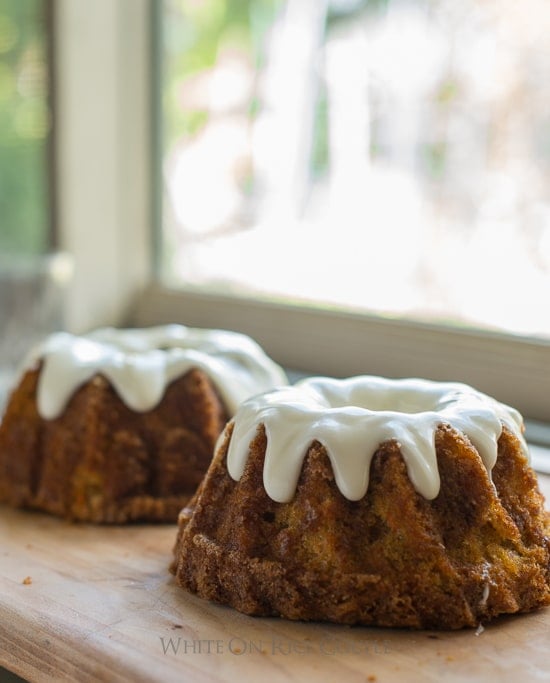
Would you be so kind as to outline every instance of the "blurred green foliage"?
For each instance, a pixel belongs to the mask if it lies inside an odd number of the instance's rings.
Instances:
[[[162,83],[163,143],[164,153],[168,154],[180,142],[199,133],[208,122],[210,114],[208,110],[190,106],[185,89],[193,86],[193,79],[215,67],[221,55],[233,51],[247,60],[252,68],[259,72],[265,59],[266,37],[279,14],[285,11],[287,0],[162,0],[162,60],[163,66]],[[317,176],[324,173],[328,166],[328,117],[326,93],[322,85],[316,105],[311,164],[312,173]],[[384,9],[390,0],[348,0],[341,3],[335,2],[330,5],[326,20],[327,30],[341,22],[345,23],[367,11],[378,12]],[[258,114],[261,105],[256,94],[249,103],[248,116],[252,119]]]
[[[0,257],[12,254],[31,254],[43,252],[48,246],[50,212],[48,191],[47,142],[50,126],[48,102],[48,80],[46,14],[46,0],[0,0]]]
[[[186,108],[182,101],[182,88],[189,79],[215,66],[220,52],[235,50],[249,58],[253,66],[258,67],[262,64],[265,33],[270,28],[277,13],[284,5],[283,0],[163,0],[163,39],[164,67],[163,80],[164,148],[169,150],[180,138],[197,133],[208,120],[208,111]]]

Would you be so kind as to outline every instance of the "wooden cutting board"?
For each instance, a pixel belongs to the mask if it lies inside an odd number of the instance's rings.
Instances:
[[[173,681],[317,681],[434,683],[460,681],[550,681],[550,610],[500,619],[477,634],[473,629],[456,632],[414,632],[291,622],[275,619],[251,618],[191,596],[176,586],[167,569],[175,536],[174,526],[99,527],[70,524],[49,516],[0,507],[0,664],[31,681],[140,681],[169,683]],[[540,476],[541,485],[550,501],[550,476]]]

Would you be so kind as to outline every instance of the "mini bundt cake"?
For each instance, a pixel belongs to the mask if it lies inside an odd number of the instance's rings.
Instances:
[[[501,614],[529,611],[550,603],[550,519],[533,470],[529,466],[520,413],[463,384],[358,377],[345,380],[313,378],[251,398],[243,403],[222,436],[206,476],[186,509],[182,510],[171,569],[181,587],[204,598],[230,605],[246,614],[391,627],[455,629],[476,626]]]
[[[256,393],[287,382],[284,372],[249,337],[228,331],[191,329],[177,324],[138,330],[99,329],[82,338],[61,332],[50,337],[30,354],[21,380],[12,393],[0,426],[0,499],[12,505],[43,510],[74,520],[120,523],[130,521],[176,521],[179,513],[199,484],[211,460],[217,438],[242,400]]]

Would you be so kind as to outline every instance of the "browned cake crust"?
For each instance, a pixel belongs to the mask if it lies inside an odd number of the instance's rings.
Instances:
[[[249,615],[277,615],[296,620],[324,620],[341,623],[398,627],[453,629],[474,627],[501,614],[528,611],[550,603],[550,516],[545,511],[534,472],[529,468],[515,437],[505,429],[499,441],[499,458],[492,474],[494,488],[479,455],[468,440],[448,426],[440,426],[435,437],[442,490],[433,502],[420,496],[411,484],[396,442],[383,443],[372,461],[369,489],[365,497],[353,503],[339,493],[325,449],[315,441],[307,454],[295,496],[289,504],[276,503],[267,496],[261,479],[267,437],[261,427],[252,443],[246,469],[240,482],[233,481],[226,470],[227,438],[195,496],[182,514],[171,570],[182,587],[212,601],[228,604]]]
[[[106,379],[98,375],[75,392],[62,416],[52,420],[43,420],[37,412],[36,393],[40,369],[27,372],[11,397],[0,428],[0,499],[14,506],[39,509],[74,520],[117,523],[136,521],[175,522],[179,511],[196,489],[212,457],[215,443],[227,419],[225,408],[208,377],[200,370],[192,370],[170,384],[160,404],[149,412],[137,413],[126,407]]]

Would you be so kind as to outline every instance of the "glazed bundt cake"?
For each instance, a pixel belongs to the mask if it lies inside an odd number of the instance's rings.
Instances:
[[[117,523],[140,520],[176,522],[178,513],[199,484],[212,457],[215,444],[228,419],[245,398],[287,381],[284,373],[251,338],[233,332],[191,329],[177,324],[138,330],[100,329],[82,338],[61,332],[50,337],[30,354],[23,376],[12,393],[0,426],[0,499],[12,505],[42,510],[76,520]]]
[[[222,435],[213,460],[196,494],[180,515],[178,536],[171,568],[180,586],[204,598],[232,606],[246,614],[391,627],[455,629],[474,627],[501,614],[529,611],[550,603],[550,520],[528,459],[520,413],[463,384],[359,377],[345,380],[313,378],[245,400]]]

